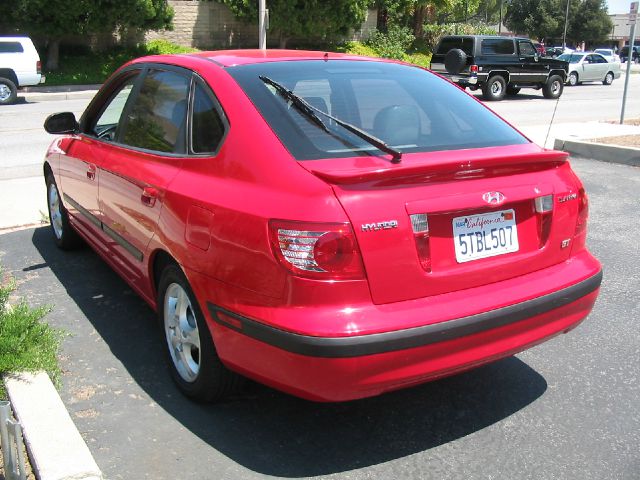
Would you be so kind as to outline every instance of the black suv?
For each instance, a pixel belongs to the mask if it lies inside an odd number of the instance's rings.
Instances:
[[[629,58],[629,46],[628,45],[624,46],[623,46],[621,50],[619,55],[622,63],[626,63],[628,56]],[[636,46],[634,46],[632,50],[632,62],[635,63],[639,63],[640,59],[639,50],[640,52],[640,47]]]
[[[568,72],[568,62],[540,57],[530,39],[524,38],[475,35],[454,35],[442,37],[433,55],[430,68],[462,87],[469,87],[473,90],[481,89],[485,100],[502,100],[506,94],[515,95],[523,88],[542,89],[544,97],[552,99],[560,97]]]

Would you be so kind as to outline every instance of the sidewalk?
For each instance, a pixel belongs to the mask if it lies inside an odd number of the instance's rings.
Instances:
[[[95,85],[82,85],[60,86],[43,86],[27,87],[17,93],[19,97],[23,97],[29,102],[43,101],[77,99],[90,99],[95,95],[101,86],[99,83]]]

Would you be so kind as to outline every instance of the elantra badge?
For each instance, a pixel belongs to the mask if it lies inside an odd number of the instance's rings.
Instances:
[[[505,196],[500,192],[488,192],[482,195],[482,197],[484,201],[490,205],[495,205],[493,206],[501,205],[505,200]]]

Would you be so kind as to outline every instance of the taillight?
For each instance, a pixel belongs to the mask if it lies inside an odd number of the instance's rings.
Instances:
[[[269,231],[272,249],[280,264],[295,275],[317,279],[328,279],[339,280],[364,278],[364,271],[358,246],[352,229],[349,223],[318,223],[271,220],[269,224]]]
[[[36,63],[36,66],[37,74],[41,74],[41,62],[39,59]]]
[[[478,65],[472,64],[470,67],[470,73],[475,74],[477,74],[479,70]]]
[[[584,189],[585,188],[580,188],[578,196],[578,212],[576,226],[574,235],[575,237],[586,234],[587,223],[589,211],[588,202],[588,197]]]
[[[428,219],[426,214],[412,214],[410,216],[413,234],[421,267],[427,272],[431,272],[431,260],[429,238],[429,234]]]
[[[549,237],[552,222],[553,202],[553,195],[547,195],[545,196],[535,198],[535,208],[537,215],[537,220],[539,244],[539,248],[542,248],[546,243]]]

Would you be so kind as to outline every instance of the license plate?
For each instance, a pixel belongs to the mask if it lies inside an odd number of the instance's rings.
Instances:
[[[519,247],[515,214],[514,209],[453,218],[453,226],[455,253],[457,262],[461,263],[504,254],[518,251]]]

